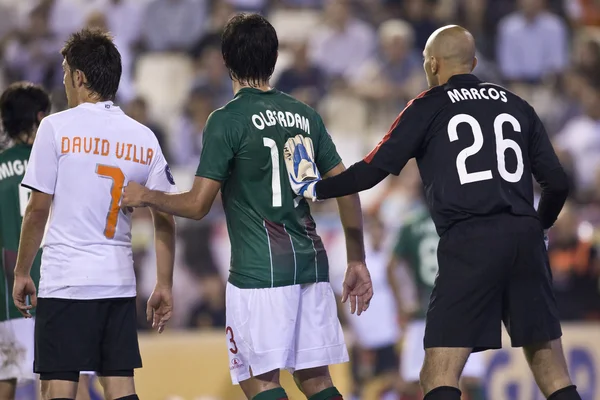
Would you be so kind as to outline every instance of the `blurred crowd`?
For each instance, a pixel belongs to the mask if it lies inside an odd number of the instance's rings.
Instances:
[[[189,186],[200,156],[203,128],[209,114],[232,98],[231,84],[220,54],[220,31],[231,14],[238,11],[260,12],[270,18],[280,37],[279,61],[271,84],[318,109],[347,166],[360,159],[378,142],[409,99],[426,89],[421,53],[428,36],[438,27],[451,23],[463,25],[476,36],[479,64],[475,71],[480,78],[502,84],[528,100],[540,115],[570,177],[572,189],[570,199],[551,233],[549,253],[562,317],[566,320],[600,319],[600,266],[596,252],[600,237],[600,0],[0,0],[0,90],[14,80],[27,80],[43,84],[52,94],[54,112],[66,108],[59,51],[68,34],[86,25],[111,31],[121,52],[124,70],[117,102],[130,116],[150,127],[157,136],[182,190]],[[176,267],[176,326],[194,328],[224,326],[224,283],[227,275],[229,248],[221,205],[216,205],[204,222],[179,221],[179,249]],[[399,176],[362,195],[366,218],[383,221],[391,245],[405,215],[420,202],[418,171],[411,165]],[[154,284],[154,258],[152,246],[152,225],[146,212],[137,212],[133,236],[142,304]],[[326,202],[313,207],[324,242],[335,242],[341,234],[334,203]],[[342,254],[329,254],[332,259],[344,259]],[[140,320],[140,328],[148,326]]]

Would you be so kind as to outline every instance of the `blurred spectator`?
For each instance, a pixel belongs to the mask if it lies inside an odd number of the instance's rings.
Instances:
[[[575,25],[600,26],[600,2],[597,0],[567,0],[565,3],[568,15]]]
[[[596,74],[600,71],[600,42],[592,37],[584,35],[577,40],[575,40],[574,55],[574,62],[582,71],[590,76]]]
[[[550,75],[562,72],[568,63],[568,35],[565,23],[557,16],[547,11],[545,0],[518,0],[519,10],[501,20],[498,28],[497,49],[497,60],[502,74],[505,79],[512,81],[520,81],[533,83],[538,82]]]
[[[414,42],[416,47],[419,51],[423,50],[429,36],[437,29],[439,24],[434,19],[434,12],[433,2],[429,0],[403,0],[404,8],[403,13],[404,17],[412,26],[414,30]]]
[[[142,23],[142,38],[146,51],[179,51],[188,52],[205,31],[207,20],[207,5],[205,0],[154,0],[147,5]]]
[[[231,4],[225,1],[213,1],[211,4],[211,9],[210,16],[208,20],[205,34],[201,38],[192,48],[190,53],[193,58],[198,58],[207,47],[215,47],[220,49],[221,41],[221,34],[226,23],[235,12],[235,11]]]
[[[155,135],[161,147],[164,156],[168,163],[171,161],[171,157],[169,149],[169,144],[167,141],[167,137],[158,124],[151,120],[148,115],[148,106],[146,100],[142,97],[137,97],[128,103],[125,110],[127,115],[150,129]]]
[[[186,105],[185,109],[178,122],[177,127],[171,139],[172,161],[175,165],[196,167],[199,161],[202,147],[202,136],[204,127],[207,119],[211,112],[215,109],[211,94],[207,91],[203,89],[195,89],[191,93]]]
[[[369,101],[371,106],[375,108],[373,116],[375,120],[385,121],[385,125],[389,125],[408,101],[426,88],[426,81],[422,66],[422,58],[414,47],[414,33],[410,24],[401,20],[388,20],[379,27],[379,52],[377,56],[363,64],[355,76],[352,83],[355,93]]]
[[[70,34],[82,28],[84,24],[86,16],[83,9],[78,2],[71,0],[40,0],[40,5],[48,14],[48,22],[49,30],[58,38],[60,43],[66,40]]]
[[[349,0],[327,0],[324,8],[325,21],[324,25],[315,31],[309,44],[309,53],[311,60],[327,74],[331,77],[342,77],[349,78],[363,62],[373,55],[376,44],[376,38],[373,30],[370,26],[354,17]]]
[[[216,273],[201,277],[200,284],[201,299],[192,307],[189,318],[188,325],[189,328],[223,328],[226,326],[225,309],[225,286],[220,276]]]
[[[582,91],[582,103],[584,114],[574,118],[568,122],[563,130],[556,138],[556,142],[557,146],[569,152],[574,160],[577,187],[584,198],[593,188],[597,174],[600,169],[600,88],[592,85],[583,85],[581,89]]]
[[[59,71],[62,58],[59,52],[61,45],[56,36],[49,30],[48,21],[48,10],[44,7],[39,6],[30,11],[28,25],[24,29],[14,32],[7,41],[4,53],[4,58],[9,76],[12,80],[25,80],[44,85],[51,90],[60,84],[62,77]]]
[[[317,106],[325,92],[325,82],[323,74],[320,68],[310,62],[307,51],[308,47],[306,42],[302,41],[298,41],[292,45],[293,59],[291,66],[282,72],[276,83],[277,89],[287,93],[308,104],[313,108]]]
[[[195,60],[197,74],[192,83],[192,89],[200,89],[208,94],[212,98],[212,102],[215,108],[223,106],[232,99],[233,95],[232,86],[232,82],[223,62],[220,47],[210,46],[205,48],[200,57]]]
[[[566,320],[576,320],[600,317],[600,296],[599,289],[600,267],[597,252],[592,243],[593,228],[589,222],[579,220],[572,203],[567,202],[554,226],[550,232],[551,238],[548,251],[553,274],[554,286],[561,319]]]
[[[121,55],[122,73],[119,85],[119,90],[117,94],[119,101],[125,103],[129,102],[135,94],[132,79],[132,64],[133,60],[132,49],[122,39],[122,37],[114,36],[113,40],[119,50]],[[93,11],[88,16],[85,24],[87,28],[99,29],[108,32],[110,31],[106,15],[100,11]]]
[[[122,66],[123,70],[118,93],[120,100],[124,102],[130,102],[135,95],[135,91],[133,83],[133,66],[135,50],[139,44],[143,7],[139,4],[138,0],[98,0],[90,6],[93,11],[92,14],[102,13],[104,21],[105,29],[114,36],[114,40],[122,56]],[[88,26],[90,22],[90,16],[88,16]]]

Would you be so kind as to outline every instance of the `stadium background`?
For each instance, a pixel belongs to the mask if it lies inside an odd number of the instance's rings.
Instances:
[[[53,94],[53,112],[66,108],[59,50],[69,33],[83,26],[96,26],[112,31],[123,57],[124,72],[117,103],[135,118],[151,127],[161,142],[180,189],[188,189],[199,159],[203,126],[209,113],[232,98],[230,82],[220,55],[219,32],[227,18],[237,10],[256,11],[268,16],[278,31],[281,45],[273,85],[316,107],[320,112],[347,166],[361,158],[376,144],[407,101],[426,87],[420,53],[430,32],[446,23],[459,23],[476,35],[479,65],[475,72],[481,78],[505,85],[529,101],[541,116],[572,182],[571,198],[551,234],[550,256],[562,316],[565,322],[565,347],[571,372],[585,400],[600,400],[600,267],[596,251],[600,234],[600,0],[517,0],[40,0],[0,0],[0,90],[14,80],[28,80],[43,84]],[[224,335],[224,287],[230,250],[222,210],[218,203],[202,222],[179,220],[178,247],[174,284],[175,314],[167,332],[161,336],[151,333],[142,317],[139,324],[145,368],[137,374],[137,385],[142,399],[238,400],[241,393],[230,385]],[[361,195],[367,220],[381,219],[391,245],[404,217],[419,203],[418,177],[412,164],[400,175]],[[489,400],[541,400],[519,351],[505,349],[488,354],[487,391]],[[152,225],[147,212],[137,211],[133,235],[141,311],[153,286],[155,273],[152,244]],[[339,284],[344,258],[335,203],[325,202],[312,207],[332,261],[332,282]],[[335,380],[344,393],[349,393],[351,382],[346,365],[334,368]],[[284,381],[294,400],[300,398],[288,376]],[[33,399],[32,387],[21,388],[20,399]]]

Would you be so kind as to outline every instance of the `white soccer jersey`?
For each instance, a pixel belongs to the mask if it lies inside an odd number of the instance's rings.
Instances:
[[[137,294],[131,247],[131,216],[120,209],[120,201],[123,187],[130,181],[137,182],[151,189],[169,192],[177,191],[173,179],[155,135],[147,128],[125,115],[121,109],[110,102],[83,103],[75,108],[44,118],[39,127],[22,185],[41,192],[53,195],[52,207],[44,243],[38,296],[71,299],[91,299],[132,297]]]

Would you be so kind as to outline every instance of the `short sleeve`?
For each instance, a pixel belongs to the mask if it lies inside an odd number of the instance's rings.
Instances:
[[[427,114],[422,110],[423,106],[417,106],[412,99],[398,116],[390,128],[388,132],[375,148],[365,157],[364,161],[378,168],[394,175],[398,175],[407,162],[418,154],[420,150],[425,137]]]
[[[50,121],[46,118],[41,121],[35,139],[25,175],[22,181],[21,185],[37,191],[52,195],[54,194],[58,171],[58,154],[54,129]]]
[[[157,146],[156,154],[152,161],[148,178],[145,185],[148,189],[153,190],[170,193],[174,193],[178,191],[172,174],[170,168],[165,159],[160,146]]]
[[[315,145],[315,155],[317,167],[322,176],[327,173],[335,167],[342,161],[336,149],[336,147],[330,135],[327,131],[321,118],[319,116],[317,121],[319,130],[318,128],[319,135],[317,139],[317,143]]]
[[[232,162],[238,150],[239,144],[239,129],[235,121],[222,110],[217,110],[211,114],[207,121],[203,134],[203,145],[199,165],[195,176],[203,177],[219,181],[225,181],[229,176]]]

